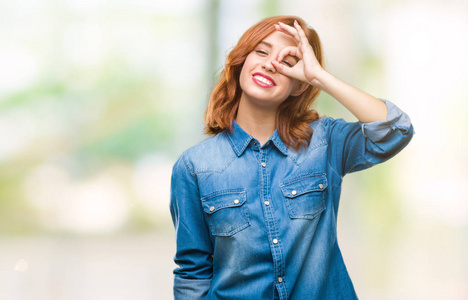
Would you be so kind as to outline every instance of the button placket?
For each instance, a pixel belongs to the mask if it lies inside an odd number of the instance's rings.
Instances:
[[[268,236],[271,252],[273,259],[275,280],[277,285],[280,296],[280,299],[285,299],[287,294],[286,287],[283,283],[284,282],[282,269],[284,269],[284,263],[282,255],[282,245],[278,238],[277,220],[276,220],[274,212],[274,204],[269,201],[272,197],[270,187],[267,165],[266,161],[269,161],[266,154],[268,153],[268,147],[260,148],[259,162],[261,166],[260,170],[261,178],[261,197],[263,200],[263,210],[268,231]]]

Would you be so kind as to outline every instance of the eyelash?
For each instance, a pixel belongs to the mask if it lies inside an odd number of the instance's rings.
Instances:
[[[263,55],[267,55],[268,54],[264,51],[262,50],[256,50],[256,53]],[[293,65],[287,61],[283,60],[284,61],[281,61],[289,67],[293,67]]]

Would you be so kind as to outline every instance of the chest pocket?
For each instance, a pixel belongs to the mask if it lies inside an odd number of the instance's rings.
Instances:
[[[327,179],[325,174],[311,174],[313,175],[303,176],[281,184],[280,185],[289,214],[290,218],[294,218],[313,219],[325,209],[325,196],[327,185]]]
[[[218,192],[216,192],[206,196],[201,199],[204,212],[206,213],[210,229],[212,234],[218,236],[231,236],[236,233],[249,226],[250,226],[250,221],[248,211],[244,204],[246,200],[246,193],[245,189],[234,189]]]

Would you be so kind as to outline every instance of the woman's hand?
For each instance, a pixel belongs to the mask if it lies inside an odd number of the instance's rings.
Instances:
[[[293,27],[280,22],[274,26],[277,30],[293,37],[297,43],[297,47],[291,46],[287,47],[280,52],[277,61],[272,61],[272,63],[279,72],[289,77],[314,85],[314,81],[324,70],[318,61],[310,44],[303,30],[297,22],[296,20]],[[288,55],[297,57],[299,60],[292,68],[279,63]]]
[[[281,73],[292,78],[308,83],[321,90],[329,94],[341,103],[350,111],[363,123],[386,120],[387,114],[386,104],[382,101],[342,81],[323,69],[318,61],[308,40],[303,30],[295,20],[294,27],[281,23],[275,26],[276,30],[289,35],[295,39],[297,43],[296,47],[293,46],[287,47],[280,52],[277,61],[271,61],[275,68]],[[287,55],[296,56],[299,60],[292,68],[279,63]]]

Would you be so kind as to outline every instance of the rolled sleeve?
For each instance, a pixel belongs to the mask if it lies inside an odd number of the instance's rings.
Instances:
[[[174,279],[174,300],[200,300],[205,299],[206,295],[210,288],[211,284],[211,279],[187,279],[176,277]]]
[[[349,173],[365,169],[385,161],[391,158],[403,149],[410,141],[413,135],[414,131],[409,117],[395,105],[387,100],[379,99],[386,103],[387,109],[387,117],[385,121],[381,121],[366,123],[355,122],[351,123],[347,122],[342,119],[328,119],[330,131],[329,135],[332,165],[336,167],[338,173],[342,176]]]
[[[389,101],[384,99],[379,99],[385,103],[387,108],[387,117],[385,121],[380,121],[368,123],[362,123],[361,126],[364,136],[369,138],[372,142],[378,142],[384,139],[389,135],[395,130],[400,130],[404,134],[408,134],[410,131],[412,125],[410,119],[407,114],[401,111],[396,105]]]

